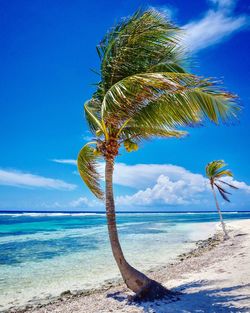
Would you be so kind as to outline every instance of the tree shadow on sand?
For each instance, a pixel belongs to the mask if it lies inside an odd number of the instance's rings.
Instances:
[[[113,298],[115,300],[121,302],[126,302],[126,305],[135,308],[140,308],[142,312],[149,313],[224,313],[250,313],[250,306],[243,306],[246,302],[250,303],[250,296],[249,292],[244,291],[244,288],[249,287],[250,284],[234,286],[225,288],[212,288],[213,281],[206,282],[204,281],[199,281],[181,285],[171,291],[176,292],[176,296],[171,298],[166,298],[152,302],[127,302],[127,295],[117,292],[112,294],[108,294],[107,297]]]

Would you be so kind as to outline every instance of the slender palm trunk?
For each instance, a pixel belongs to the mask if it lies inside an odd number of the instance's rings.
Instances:
[[[116,219],[114,199],[113,190],[113,179],[114,159],[107,158],[106,161],[105,175],[106,185],[106,212],[108,228],[109,236],[113,255],[124,281],[128,288],[135,292],[138,298],[159,298],[166,294],[167,290],[162,286],[156,282],[150,279],[145,275],[134,268],[127,262],[124,256],[119,240],[116,223]]]
[[[222,215],[218,202],[215,190],[214,191],[214,187],[215,186],[211,185],[213,193],[213,194],[215,201],[217,209],[220,219],[220,220],[224,234],[224,238],[227,239],[229,238],[229,236],[226,230],[225,223],[224,223]]]

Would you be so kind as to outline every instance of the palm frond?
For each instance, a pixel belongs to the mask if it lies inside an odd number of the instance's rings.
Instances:
[[[183,58],[183,51],[180,47],[180,29],[174,25],[161,14],[155,10],[149,10],[145,11],[137,11],[131,18],[124,19],[113,28],[103,39],[97,49],[98,54],[101,60],[102,81],[104,82],[105,92],[115,83],[127,77],[135,74],[148,72],[153,67],[159,64],[172,63],[181,65]]]
[[[222,169],[222,170],[216,172],[214,178],[217,179],[221,177],[223,177],[227,176],[232,177],[233,175],[231,171],[226,169]]]
[[[141,123],[145,125],[166,126],[171,127],[191,125],[199,123],[205,118],[217,123],[219,119],[226,121],[237,117],[237,113],[239,108],[235,101],[235,97],[229,93],[220,90],[212,82],[190,74],[184,73],[162,72],[160,73],[149,73],[134,75],[126,78],[113,85],[105,95],[102,106],[102,117],[106,123],[113,123],[114,119],[118,123],[124,121],[129,117],[134,124]]]
[[[113,85],[106,93],[102,105],[102,116],[106,122],[115,118],[122,121],[132,116],[142,108],[144,108],[150,100],[157,99],[164,92],[172,92],[172,93],[183,90],[185,87],[184,85],[187,80],[191,79],[191,75],[185,74],[174,75],[171,73],[157,73],[150,73],[133,75],[125,78]]]
[[[157,127],[161,128],[164,127],[171,128],[175,128],[181,126],[189,126],[196,125],[201,123],[201,115],[199,111],[195,110],[188,106],[183,101],[183,97],[178,94],[161,94],[158,99],[152,100],[144,107],[139,110],[131,119],[131,123],[139,125],[142,127]]]
[[[100,187],[100,179],[101,177],[97,169],[97,162],[100,158],[100,157],[94,154],[94,148],[93,148],[87,144],[80,150],[77,161],[78,170],[80,174],[81,177],[90,190],[97,198],[102,199],[103,199],[103,193]]]
[[[230,201],[225,192],[222,188],[217,185],[216,186],[219,192],[223,199],[227,201],[227,202],[231,202]]]
[[[182,66],[177,63],[169,62],[165,62],[167,63],[160,63],[155,65],[150,68],[150,72],[169,72],[184,73],[186,72]]]
[[[99,120],[98,113],[99,110],[94,106],[97,106],[99,104],[97,100],[92,98],[92,99],[87,101],[84,105],[84,109],[86,120],[88,124],[89,128],[94,135],[95,135],[96,131],[102,129],[101,121]]]
[[[183,94],[186,100],[187,104],[191,105],[193,104],[195,110],[201,113],[202,119],[206,119],[206,118],[215,123],[218,124],[220,120],[223,122],[227,122],[231,120],[237,119],[238,112],[240,111],[240,107],[236,104],[236,96],[232,94],[226,92],[222,90],[218,90],[216,85],[214,85],[215,91],[212,86],[208,89],[202,87],[198,87],[188,91]],[[194,103],[196,105],[196,109],[195,107]]]
[[[225,201],[230,202],[229,198],[228,198],[227,194],[230,195],[231,193],[226,190],[219,185],[218,182],[226,185],[232,188],[238,189],[238,188],[224,181],[219,179],[219,178],[228,176],[232,178],[233,175],[231,171],[227,169],[225,169],[226,163],[222,160],[216,160],[207,164],[206,169],[206,174],[209,179],[213,189],[213,184],[217,188],[220,194],[223,198]]]
[[[206,174],[208,178],[215,178],[216,174],[223,168],[227,165],[226,164],[223,160],[215,160],[207,164],[206,169]]]
[[[219,182],[224,184],[234,189],[239,189],[239,188],[233,185],[221,180],[218,180]]]
[[[126,139],[130,138],[136,141],[140,141],[145,139],[149,139],[153,137],[172,138],[180,138],[184,137],[188,134],[187,132],[173,129],[162,128],[156,127],[153,128],[151,127],[128,126],[123,129],[120,135],[120,138],[124,138]]]
[[[219,185],[216,183],[213,184],[224,193],[226,194],[230,194],[231,196],[231,193],[227,191]]]

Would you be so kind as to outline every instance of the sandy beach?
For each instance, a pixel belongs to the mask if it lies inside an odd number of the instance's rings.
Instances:
[[[116,282],[108,284],[101,289],[76,295],[66,292],[57,299],[47,304],[41,304],[36,307],[28,307],[24,310],[18,311],[14,309],[7,312],[21,312],[44,313],[48,312],[63,313],[73,312],[86,313],[130,312],[131,313],[143,312],[154,313],[177,312],[189,313],[194,312],[250,312],[250,220],[243,220],[226,223],[230,232],[230,239],[222,243],[219,231],[215,236],[204,241],[197,242],[197,248],[187,253],[179,256],[175,262],[165,267],[156,268],[149,271],[148,273],[151,278],[155,279],[171,290],[178,293],[173,299],[164,299],[160,301],[139,303],[128,302],[128,296],[130,293],[121,282]]]

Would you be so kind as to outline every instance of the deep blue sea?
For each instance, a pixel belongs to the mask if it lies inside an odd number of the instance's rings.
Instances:
[[[120,277],[111,254],[106,226],[105,214],[95,213],[10,213],[0,213],[0,311],[9,307],[22,305],[29,302],[36,302],[43,298],[59,295],[62,291],[69,290],[73,291],[97,287],[107,280]],[[218,215],[214,213],[122,213],[117,215],[118,227],[122,246],[125,254],[130,263],[140,269],[145,270],[155,266],[169,263],[178,255],[194,247],[194,241],[204,239],[209,235],[214,233]],[[224,220],[250,219],[250,213],[235,213],[224,213]]]

